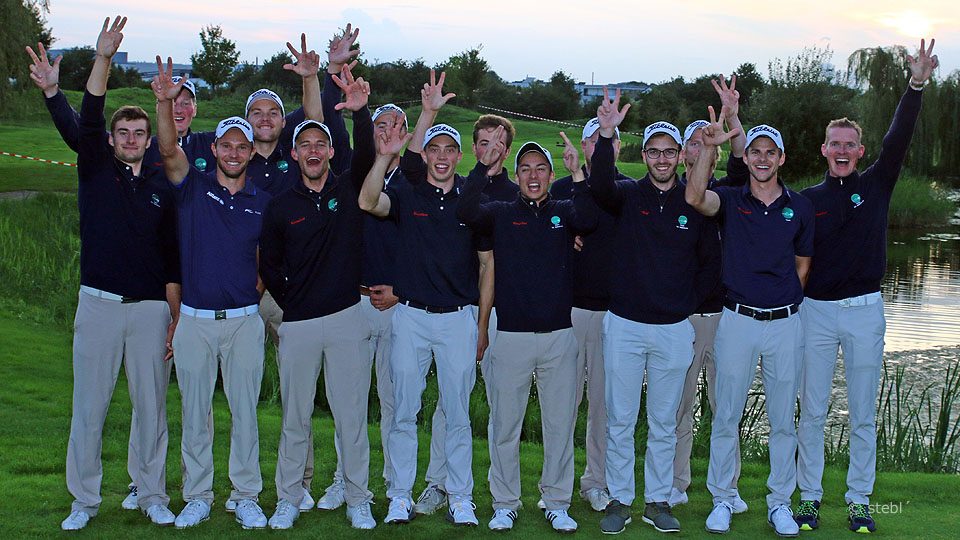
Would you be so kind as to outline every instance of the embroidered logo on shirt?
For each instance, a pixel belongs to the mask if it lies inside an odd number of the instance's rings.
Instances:
[[[297,224],[302,222],[305,221],[305,217],[301,217],[300,219],[294,220],[289,223],[292,225]]]
[[[556,216],[552,216],[550,220],[552,224],[552,228],[555,229],[561,228],[564,226],[561,224],[561,220],[560,217],[555,215]]]
[[[334,198],[329,201],[327,205],[329,210],[336,212],[338,207],[338,202],[336,198]]]
[[[745,210],[738,206],[738,210],[745,214],[750,214],[753,212]]]
[[[684,215],[680,215],[677,220],[678,222],[677,228],[680,229],[684,230],[688,230],[688,227],[686,226],[688,222],[688,218]]]
[[[160,206],[160,199],[158,195],[156,194],[152,194],[151,199],[151,204],[159,208]]]
[[[245,208],[244,211],[245,213],[249,213],[257,215],[261,215],[262,213],[259,211],[248,208]]]
[[[206,169],[207,163],[205,159],[203,158],[196,158],[194,163],[195,167],[203,171]]]
[[[854,204],[854,208],[856,208],[860,206],[863,202],[863,200],[859,194],[855,193],[850,197],[851,200]]]
[[[282,172],[287,172],[289,168],[289,165],[287,161],[283,160],[277,162],[277,168]]]
[[[785,207],[782,211],[782,215],[786,221],[790,221],[794,216],[794,212],[791,208],[787,207]]]
[[[523,226],[528,224],[528,223],[524,221],[520,222],[515,221],[511,223],[516,226]]]
[[[413,211],[413,215],[415,216],[422,217],[426,217],[430,215],[427,213],[423,213],[415,211]]]
[[[223,200],[212,192],[208,190],[207,195],[218,202],[222,205],[224,205],[224,204]]]

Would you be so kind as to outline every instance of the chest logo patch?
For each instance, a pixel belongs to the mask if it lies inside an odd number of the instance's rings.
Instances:
[[[859,194],[855,193],[850,197],[851,200],[854,204],[854,208],[858,207],[864,202],[862,198]]]
[[[680,215],[677,220],[678,222],[677,228],[679,229],[686,230],[689,228],[686,226],[688,222],[688,218],[684,215]]]
[[[151,204],[159,208],[160,206],[160,199],[158,195],[156,194],[152,194],[151,199]]]
[[[329,200],[327,205],[329,210],[333,212],[336,212],[338,207],[338,202],[336,198],[332,198],[334,199]]]
[[[288,162],[284,160],[281,160],[277,162],[277,168],[282,172],[287,172],[289,168],[289,166]]]
[[[563,227],[561,220],[559,216],[554,215],[550,219],[551,224],[553,229],[557,229]]]
[[[786,221],[790,221],[794,216],[794,210],[789,207],[785,207],[782,211],[782,215],[783,217]]]
[[[207,165],[207,161],[203,158],[196,158],[194,162],[195,167],[200,170],[205,172]]]

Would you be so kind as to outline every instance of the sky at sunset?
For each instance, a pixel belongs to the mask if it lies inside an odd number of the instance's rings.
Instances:
[[[773,3],[684,1],[645,3],[610,0],[599,2],[526,2],[495,0],[476,2],[426,0],[349,2],[278,0],[262,2],[210,0],[193,2],[145,0],[121,3],[92,0],[51,0],[51,11],[46,15],[59,49],[93,43],[105,16],[119,13],[129,16],[121,51],[128,51],[130,60],[150,60],[157,54],[173,56],[175,62],[189,62],[189,55],[200,50],[199,30],[208,23],[222,26],[225,36],[236,42],[243,61],[265,60],[306,31],[309,46],[320,51],[334,31],[350,22],[361,30],[359,40],[367,61],[423,58],[429,66],[482,43],[482,55],[499,75],[509,82],[529,76],[544,79],[561,69],[578,81],[602,83],[636,80],[655,83],[680,75],[689,78],[716,72],[729,73],[742,62],[753,62],[765,77],[769,60],[795,56],[806,46],[829,46],[834,52],[833,63],[843,69],[848,55],[858,48],[899,44],[915,52],[921,36],[935,36],[941,79],[960,67],[960,12],[955,1],[894,2],[882,0],[866,3],[817,0],[791,3]]]

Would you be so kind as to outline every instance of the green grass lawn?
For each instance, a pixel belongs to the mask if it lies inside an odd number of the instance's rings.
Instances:
[[[4,412],[0,428],[0,486],[5,496],[0,512],[4,538],[63,538],[58,524],[69,512],[71,498],[64,485],[64,463],[69,430],[72,387],[70,332],[19,320],[0,314],[0,376],[4,382],[0,394],[0,406]],[[125,470],[130,406],[122,371],[104,430],[103,453],[104,478],[102,492],[104,500],[99,514],[76,538],[246,538],[277,534],[271,531],[243,531],[221,507],[229,488],[226,470],[229,434],[229,416],[223,392],[215,393],[215,435],[214,456],[217,469],[214,486],[217,500],[210,520],[191,530],[159,529],[138,512],[119,509],[128,481]],[[898,514],[876,514],[880,538],[956,538],[956,517],[960,511],[960,477],[911,473],[880,473],[873,502],[892,505]],[[292,530],[281,533],[287,538],[384,538],[493,537],[485,526],[492,513],[486,475],[489,463],[485,440],[474,440],[474,491],[481,527],[455,529],[439,515],[421,516],[408,526],[379,526],[371,533],[351,530],[342,509],[334,512],[315,511],[302,515]],[[765,521],[765,464],[745,462],[739,488],[751,510],[734,518],[733,531],[737,538],[775,538]],[[523,442],[520,452],[525,505],[512,538],[543,538],[554,534],[535,506],[542,447]],[[264,486],[260,501],[269,517],[275,504],[274,476],[281,411],[278,405],[261,404],[259,411],[261,446],[261,463]],[[835,538],[853,534],[846,530],[843,502],[845,470],[828,467],[824,480],[826,491],[820,532],[803,534],[808,537]],[[707,462],[699,458],[693,462],[694,483],[689,492],[691,501],[674,511],[684,527],[678,538],[704,538],[703,522],[710,509],[710,498],[704,487]],[[173,511],[180,511],[179,475],[180,399],[174,381],[168,393],[169,442],[167,487]],[[332,445],[333,419],[317,414],[314,421],[317,448],[316,473],[312,492],[317,497],[328,483],[335,465]],[[370,425],[371,487],[375,494],[374,516],[381,521],[388,505],[379,473],[382,463],[377,426]],[[579,538],[599,538],[599,515],[575,497],[570,513],[580,524]],[[623,538],[655,538],[658,533],[636,519]],[[419,472],[421,478],[427,459],[428,435],[421,430]],[[582,448],[576,454],[578,472],[584,467]],[[642,462],[638,460],[638,481],[642,483]],[[633,515],[642,511],[638,502]]]

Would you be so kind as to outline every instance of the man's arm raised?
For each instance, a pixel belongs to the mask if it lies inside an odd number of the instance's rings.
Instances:
[[[189,162],[183,150],[178,143],[173,107],[173,102],[187,80],[185,75],[180,82],[175,84],[172,79],[172,59],[168,57],[167,69],[164,69],[160,56],[156,56],[158,75],[154,77],[151,87],[158,101],[157,106],[157,140],[168,180],[175,185],[181,185],[189,171]]]
[[[405,114],[396,119],[394,126],[379,135],[381,152],[377,157],[371,169],[367,174],[359,194],[358,203],[361,209],[378,217],[385,217],[389,214],[391,206],[390,198],[384,191],[384,179],[388,168],[394,158],[398,155],[405,144],[410,141],[411,135],[406,133],[404,127]]]
[[[739,111],[739,103],[740,93],[735,89],[736,79],[735,75],[732,76],[728,87],[722,74],[720,74],[720,79],[719,83],[715,80],[711,81],[720,98],[723,112],[722,116],[729,132],[739,131],[739,133],[731,139],[731,154],[736,158],[742,158],[746,145],[746,135],[738,115]]]
[[[430,74],[430,80],[421,91],[422,111],[413,133],[413,137],[407,148],[410,152],[418,153],[422,152],[424,138],[428,130],[433,124],[440,110],[450,98],[456,97],[454,93],[443,94],[443,86],[445,79],[445,72],[441,72],[439,80],[436,79],[435,70],[431,69]]]
[[[687,173],[687,184],[685,194],[685,199],[687,203],[705,216],[713,216],[717,214],[720,208],[720,197],[713,191],[707,188],[712,172],[711,153],[715,152],[717,147],[736,135],[738,131],[723,132],[723,121],[717,119],[714,108],[708,107],[711,123],[703,128],[703,142],[704,146],[699,153],[693,166]],[[726,111],[721,108],[721,119]]]
[[[592,160],[589,182],[590,190],[599,205],[610,212],[618,213],[622,202],[622,195],[617,188],[614,150],[612,144],[612,140],[616,133],[617,126],[621,124],[631,106],[629,103],[620,108],[621,90],[617,89],[613,100],[610,99],[607,88],[603,87],[603,99],[597,111],[597,115],[600,126],[598,131],[599,135]]]
[[[118,49],[123,39],[122,31],[128,18],[117,16],[111,25],[109,16],[106,18],[97,40],[94,66],[87,80],[86,89],[91,95],[100,96],[106,94],[107,84],[112,58]]]
[[[320,84],[318,76],[320,60],[319,54],[314,50],[307,50],[306,37],[302,32],[301,37],[301,50],[297,51],[289,41],[285,44],[296,60],[296,64],[285,64],[283,68],[294,72],[303,78],[303,87],[302,106],[306,119],[323,122],[324,118],[322,109]]]

